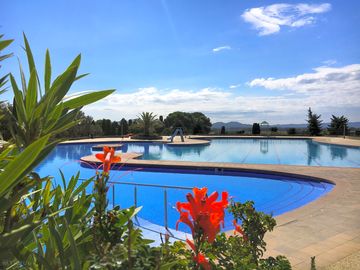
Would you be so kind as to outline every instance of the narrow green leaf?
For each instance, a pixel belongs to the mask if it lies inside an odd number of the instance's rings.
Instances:
[[[14,41],[12,40],[3,40],[1,41],[0,42],[0,51],[4,49],[8,46]]]
[[[64,252],[64,248],[62,240],[62,238],[59,233],[59,232],[56,227],[57,227],[56,223],[54,218],[50,218],[49,221],[49,228],[51,233],[51,237],[55,239],[54,240],[57,246],[59,253],[59,258],[63,269],[66,269],[66,257]]]
[[[72,256],[71,257],[73,260],[74,266],[73,264],[73,269],[81,269],[81,264],[79,252],[77,246],[70,228],[66,219],[64,219],[64,223],[66,228],[67,233],[69,242],[70,244],[70,248],[72,252]]]
[[[14,99],[16,103],[14,104],[13,104],[15,111],[16,109],[18,119],[17,120],[21,123],[26,122],[27,117],[26,116],[26,112],[23,97],[22,93],[19,89],[15,80],[12,74],[10,74],[10,79],[12,87],[14,94]]]
[[[31,164],[34,162],[45,146],[50,136],[45,136],[35,141],[35,142],[30,145],[22,152],[11,162],[4,167],[4,171],[0,175],[1,179],[6,179],[6,181],[0,181],[0,196],[8,192],[10,188],[18,183],[21,179],[20,177],[25,173],[29,172],[32,169]]]
[[[51,187],[51,181],[47,181],[47,182],[43,191],[43,201],[45,206],[49,205],[51,196],[50,197]]]
[[[73,109],[87,105],[95,102],[111,94],[116,90],[114,89],[110,89],[112,90],[107,90],[99,91],[87,94],[68,100],[64,102],[64,107],[71,109]]]
[[[9,54],[1,55],[0,58],[0,62],[4,60],[13,56],[13,53],[11,53]]]
[[[37,101],[37,90],[38,92],[37,85],[37,79],[36,72],[34,69],[31,73],[30,77],[26,94],[26,112],[29,118],[31,118],[35,108]]]
[[[64,97],[70,89],[70,88],[73,83],[76,76],[77,71],[78,67],[77,66],[73,67],[72,67],[64,72],[64,73],[57,77],[50,89],[51,95],[51,103],[48,104],[51,106],[53,106],[60,102]]]
[[[20,70],[21,81],[23,93],[26,94],[27,90],[27,86],[24,72],[23,71],[21,63],[18,57],[19,70]]]
[[[44,81],[45,93],[49,91],[51,83],[51,63],[49,50],[47,48],[46,52],[45,61],[45,66]]]
[[[26,51],[29,68],[29,70],[31,73],[34,68],[35,70],[35,64],[32,52],[30,46],[26,37],[25,33],[23,33],[24,42],[25,46],[25,51]]]
[[[75,80],[76,81],[84,77],[89,75],[91,73],[84,73],[86,74],[82,74],[76,77]]]

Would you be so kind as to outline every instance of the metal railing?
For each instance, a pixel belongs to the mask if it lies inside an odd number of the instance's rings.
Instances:
[[[112,185],[111,190],[112,188],[112,205],[115,206],[116,196],[116,185],[126,185],[133,186],[134,190],[134,206],[137,207],[138,201],[138,187],[147,187],[158,188],[163,189],[164,214],[164,227],[171,237],[177,238],[179,240],[183,240],[173,236],[172,232],[169,230],[168,223],[168,197],[167,190],[169,189],[186,190],[190,190],[194,189],[192,187],[180,186],[160,185],[150,184],[146,184],[131,182],[125,182],[109,181],[108,184]],[[159,233],[161,235],[162,233],[149,228],[143,227],[145,226],[140,226],[141,228],[149,230],[153,232]],[[136,215],[135,218],[138,224],[137,224],[139,227],[140,223],[138,220]],[[80,178],[79,180],[84,181],[88,179]]]

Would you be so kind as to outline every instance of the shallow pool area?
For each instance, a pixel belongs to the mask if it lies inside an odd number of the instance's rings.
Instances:
[[[244,172],[227,172],[203,170],[173,169],[153,169],[137,167],[128,168],[122,167],[118,170],[111,170],[110,188],[108,193],[110,207],[114,204],[125,208],[135,204],[144,207],[138,217],[151,223],[163,226],[167,223],[169,228],[174,228],[179,215],[175,208],[176,201],[185,201],[186,195],[194,187],[207,187],[210,193],[214,191],[227,191],[234,200],[243,202],[250,200],[255,201],[255,207],[259,210],[276,216],[295,209],[315,200],[332,190],[335,186],[325,181],[318,181],[289,176],[282,176],[274,174],[264,174]],[[60,183],[58,169],[62,170],[67,179],[80,170],[81,179],[87,179],[95,175],[95,169],[81,164],[80,158],[97,152],[91,150],[92,144],[59,144],[50,155],[35,169],[41,176],[50,175],[54,176],[54,181]],[[160,147],[160,145],[142,144],[127,145],[127,151],[133,151],[142,147]],[[225,220],[225,230],[232,229],[231,218],[228,214]],[[185,226],[180,225],[180,230],[187,231]],[[91,192],[93,187],[89,187],[87,192]],[[145,157],[149,158],[149,156],[144,151]],[[161,147],[167,148],[166,144]]]

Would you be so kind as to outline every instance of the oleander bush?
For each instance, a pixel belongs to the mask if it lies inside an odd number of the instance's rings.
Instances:
[[[97,154],[97,158],[102,162],[101,171],[94,169],[94,177],[84,181],[79,181],[79,173],[74,172],[74,176],[67,180],[61,172],[59,184],[50,176],[40,176],[33,170],[60,141],[56,135],[67,130],[77,124],[79,111],[82,107],[111,94],[114,90],[99,91],[80,95],[70,98],[66,96],[73,83],[87,74],[78,75],[80,56],[76,57],[64,72],[52,80],[50,54],[46,51],[44,78],[43,84],[41,84],[29,44],[24,34],[24,46],[27,57],[30,75],[28,82],[20,65],[20,84],[12,74],[0,78],[0,87],[3,92],[8,77],[14,96],[12,107],[2,116],[10,119],[11,138],[0,148],[0,269],[171,269],[292,269],[286,257],[263,257],[266,246],[263,235],[275,227],[275,220],[270,216],[256,211],[252,202],[229,202],[227,192],[223,192],[219,201],[217,192],[208,195],[206,188],[194,188],[194,194],[189,193],[186,197],[188,202],[178,202],[177,207],[180,217],[177,225],[183,223],[190,227],[193,239],[187,239],[186,243],[179,241],[171,243],[168,235],[162,235],[162,245],[152,246],[153,241],[143,237],[142,232],[133,222],[133,217],[142,209],[133,207],[123,209],[117,206],[110,210],[107,195],[111,164],[119,161],[120,157],[116,156],[114,149],[105,147],[103,154]],[[220,233],[226,210],[234,216],[234,234]],[[11,40],[0,40],[0,51],[10,44]],[[93,183],[93,192],[90,194],[85,191]],[[12,55],[0,56],[0,61]]]

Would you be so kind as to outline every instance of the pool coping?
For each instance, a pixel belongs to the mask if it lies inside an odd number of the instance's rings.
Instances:
[[[172,143],[167,140],[168,136],[162,136],[162,139],[156,140],[143,140],[127,138],[115,137],[100,137],[102,138],[85,139],[69,140],[59,143],[62,144],[67,144],[90,143],[115,143],[113,142],[126,143],[130,142],[137,143],[162,143],[166,144],[170,146],[185,146],[204,145],[208,145],[212,139],[283,139],[300,140],[298,139],[307,140],[311,140],[315,142],[331,145],[343,146],[360,148],[360,140],[346,138],[340,137],[332,137],[326,136],[322,137],[302,136],[247,136],[207,135],[192,135],[190,136],[185,136],[185,141],[181,143],[180,138],[176,137]]]
[[[277,224],[273,232],[268,233],[265,238],[268,245],[266,256],[276,256],[281,254],[288,257],[294,269],[310,269],[310,257],[316,256],[317,267],[324,267],[336,262],[360,250],[360,168],[344,167],[328,167],[285,165],[217,163],[201,162],[138,160],[126,160],[125,165],[136,166],[172,166],[194,168],[220,168],[267,173],[297,176],[301,178],[326,180],[336,184],[333,190],[318,199],[299,208],[275,217]]]

